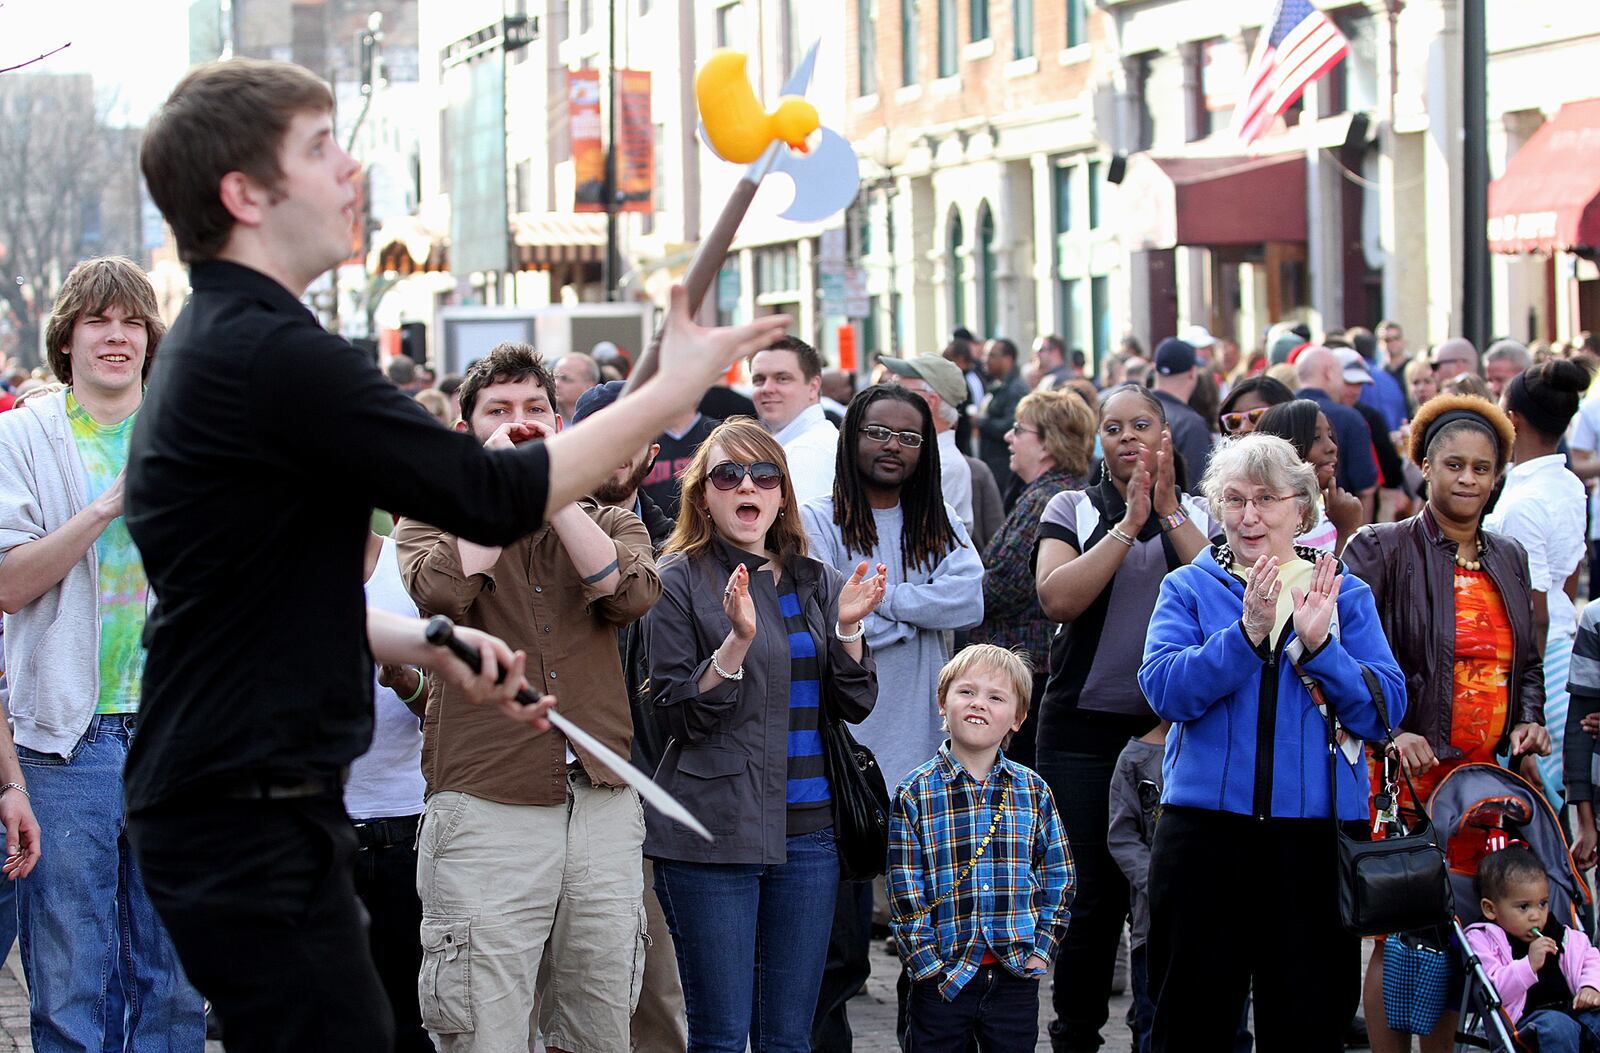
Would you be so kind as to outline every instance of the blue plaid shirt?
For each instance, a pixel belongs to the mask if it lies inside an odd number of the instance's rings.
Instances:
[[[1048,786],[1038,774],[999,755],[989,778],[980,785],[951,754],[948,739],[934,758],[912,772],[896,792],[891,814],[888,883],[892,925],[900,955],[914,981],[940,977],[940,992],[951,1001],[976,973],[987,950],[1015,975],[1029,976],[1024,963],[1033,954],[1051,962],[1067,926],[1076,875],[1066,835]],[[989,830],[1003,787],[1010,787],[1005,812],[986,851],[957,890],[951,888]],[[939,895],[947,896],[930,914],[914,917]]]

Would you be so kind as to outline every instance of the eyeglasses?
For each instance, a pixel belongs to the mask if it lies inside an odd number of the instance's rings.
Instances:
[[[759,461],[747,465],[726,460],[714,466],[707,474],[707,478],[716,489],[729,492],[740,486],[747,475],[756,487],[765,490],[777,489],[783,481],[783,469],[773,462]]]
[[[1251,410],[1222,414],[1219,419],[1223,430],[1230,434],[1238,432],[1247,422],[1254,427],[1267,411],[1268,407],[1258,407]]]
[[[1226,512],[1233,514],[1242,513],[1247,506],[1253,504],[1259,514],[1270,514],[1281,503],[1293,500],[1296,495],[1266,493],[1250,499],[1238,494],[1227,494],[1221,500],[1221,505]]]
[[[1032,434],[1036,436],[1041,436],[1042,432],[1038,429],[1031,429],[1020,423],[1015,423],[1008,429],[1008,433],[1024,434]]]
[[[919,432],[907,431],[893,431],[886,427],[879,425],[867,425],[861,428],[861,433],[874,442],[885,445],[893,438],[897,440],[901,447],[909,449],[919,448],[923,442],[923,437]]]

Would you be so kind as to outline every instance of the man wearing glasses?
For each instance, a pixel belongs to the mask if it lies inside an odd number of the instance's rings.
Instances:
[[[1442,385],[1449,379],[1467,372],[1478,373],[1478,353],[1470,341],[1462,338],[1453,338],[1443,342],[1434,349],[1432,357],[1437,382]]]

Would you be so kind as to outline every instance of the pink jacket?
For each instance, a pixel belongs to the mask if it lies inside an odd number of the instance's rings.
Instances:
[[[1493,923],[1479,922],[1465,929],[1468,943],[1481,960],[1490,979],[1495,985],[1512,1021],[1519,1021],[1522,1017],[1527,993],[1536,981],[1536,975],[1527,958],[1513,960],[1508,935]],[[1600,989],[1600,953],[1580,929],[1565,927],[1559,961],[1562,972],[1575,995],[1584,986]]]

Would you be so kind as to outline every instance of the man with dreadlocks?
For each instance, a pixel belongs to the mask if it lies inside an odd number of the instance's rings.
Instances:
[[[874,751],[887,784],[893,787],[936,754],[944,738],[937,700],[938,675],[950,656],[950,633],[982,623],[984,567],[962,521],[942,495],[940,451],[931,410],[921,396],[899,385],[876,385],[858,393],[849,404],[838,445],[832,495],[805,502],[800,513],[814,557],[839,569],[866,559],[887,567],[884,600],[862,623],[870,649],[880,665],[879,692],[875,709],[854,731],[859,740]],[[871,904],[871,883],[841,889],[814,1035],[816,1049],[846,1048],[830,1040],[845,1030],[844,1005],[867,979]]]
[[[939,453],[931,412],[919,396],[902,388],[882,384],[864,390],[850,402],[838,450],[832,496],[806,502],[801,513],[815,556],[837,568],[853,567],[863,559],[888,566],[888,584],[883,604],[866,621],[867,641],[879,663],[882,690],[875,710],[857,729],[857,738],[875,752],[886,781],[892,786],[935,754],[943,740],[936,696],[938,673],[949,657],[948,633],[977,626],[983,620],[982,561],[959,517],[941,497]]]

